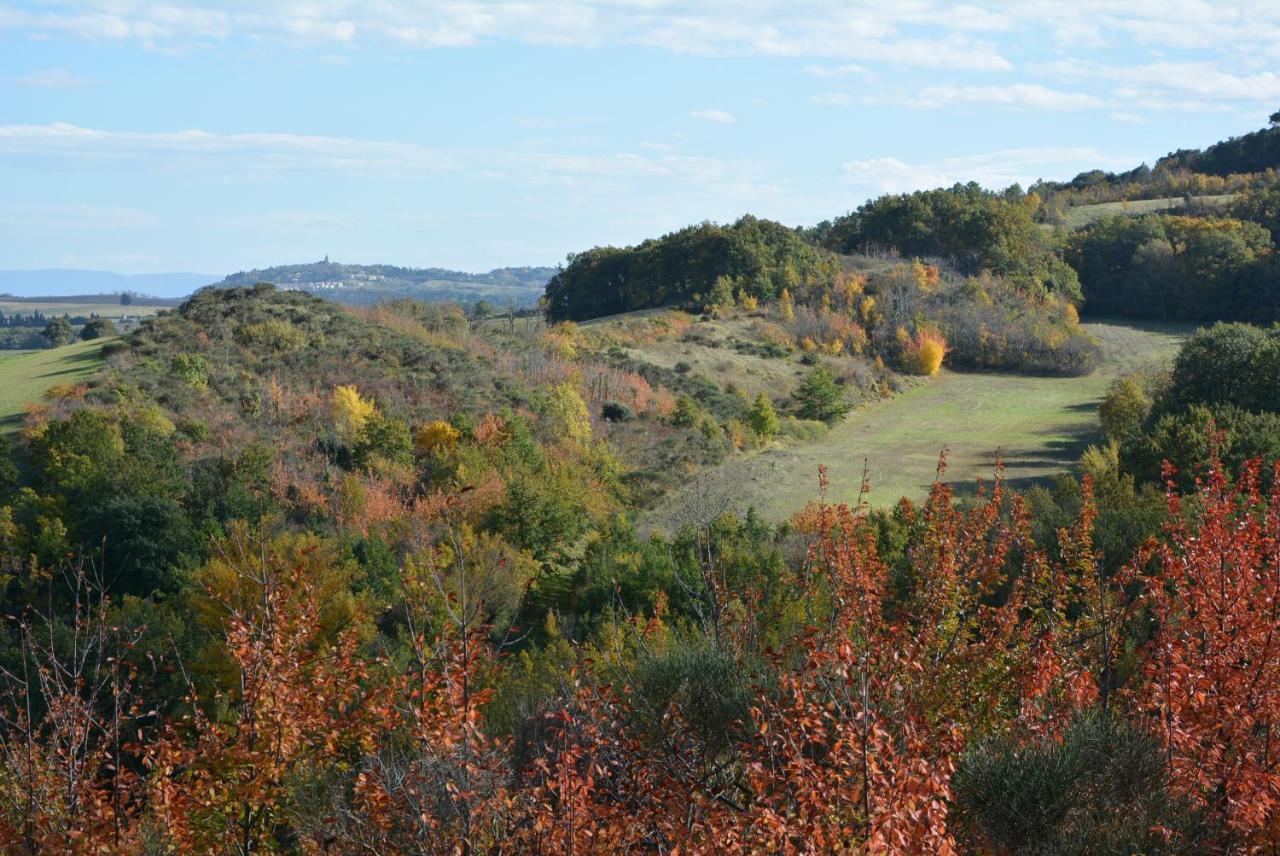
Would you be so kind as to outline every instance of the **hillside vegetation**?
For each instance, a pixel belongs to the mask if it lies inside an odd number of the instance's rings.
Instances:
[[[84,324],[95,340],[0,360],[7,453],[0,457],[0,852],[155,854],[817,854],[1272,853],[1280,836],[1280,636],[1280,333],[1274,300],[1277,191],[1274,172],[1199,174],[1219,161],[1254,169],[1255,141],[1154,168],[995,192],[968,185],[885,197],[808,231],[748,217],[729,225],[702,223],[632,247],[583,251],[547,283],[545,313],[489,313],[455,303],[397,300],[352,306],[264,282],[207,289],[117,337],[105,318]],[[1071,206],[1183,195],[1177,187],[1233,196],[1228,208],[1190,204],[1064,228],[1059,215]],[[1204,328],[1087,319],[1096,309],[1206,321]],[[67,318],[51,318],[41,336],[57,344],[77,335]]]

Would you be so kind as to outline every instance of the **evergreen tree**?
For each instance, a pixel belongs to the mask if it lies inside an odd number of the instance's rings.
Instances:
[[[768,438],[775,436],[780,428],[779,420],[770,400],[765,394],[761,393],[756,398],[749,415],[749,421],[752,428],[761,438]]]
[[[818,366],[809,373],[801,387],[795,394],[797,405],[797,414],[802,418],[832,423],[840,420],[851,407],[843,400],[843,393],[833,374],[826,367]]]

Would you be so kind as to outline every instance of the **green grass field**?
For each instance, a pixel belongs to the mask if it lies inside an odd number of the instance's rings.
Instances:
[[[752,454],[737,455],[697,476],[646,523],[666,528],[682,517],[681,509],[695,503],[745,510],[752,506],[769,520],[782,520],[818,496],[818,466],[826,465],[830,482],[828,498],[840,502],[856,501],[865,460],[873,490],[868,500],[878,506],[893,505],[901,495],[917,500],[928,493],[943,446],[949,449],[949,467],[944,479],[967,491],[981,478],[990,481],[997,458],[1004,462],[1007,482],[1021,488],[1071,466],[1089,443],[1098,441],[1096,408],[1108,384],[1119,375],[1144,367],[1169,364],[1188,329],[1099,322],[1085,325],[1103,346],[1104,362],[1087,378],[1063,378],[943,371],[888,400],[856,410],[821,439],[804,445],[777,446]]]
[[[1128,214],[1133,216],[1176,209],[1184,206],[1184,199],[1180,197],[1165,198],[1104,203],[1071,207],[1067,209],[1063,215],[1063,222],[1070,230],[1078,229],[1106,216]],[[1226,205],[1234,198],[1234,194],[1198,196],[1196,201],[1211,205]]]
[[[94,373],[102,364],[101,346],[110,339],[99,339],[86,342],[79,342],[58,348],[0,356],[0,433],[9,433],[21,426],[27,402],[40,402],[46,390],[58,383],[74,383]]]
[[[140,304],[122,305],[114,303],[59,302],[55,298],[36,302],[14,301],[0,300],[0,311],[7,315],[12,314],[28,315],[37,311],[49,316],[60,316],[64,314],[74,317],[95,315],[108,318],[117,319],[125,316],[142,317],[153,315],[162,310],[174,308],[172,306]]]

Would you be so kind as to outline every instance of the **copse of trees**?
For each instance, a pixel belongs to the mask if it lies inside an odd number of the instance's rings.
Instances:
[[[95,317],[86,322],[80,332],[80,339],[89,340],[106,337],[112,337],[118,335],[118,331],[114,322],[107,318]]]
[[[703,308],[722,296],[715,293],[718,280],[724,293],[762,300],[774,300],[783,289],[831,278],[840,267],[833,255],[805,241],[797,232],[775,222],[746,216],[730,225],[703,223],[627,248],[600,247],[570,256],[566,267],[553,277],[546,288],[547,314],[550,321],[582,320],[611,314],[668,305]]]
[[[1269,323],[1280,318],[1280,273],[1269,232],[1257,223],[1231,218],[1157,214],[1138,217],[1105,217],[1074,234],[1068,243],[1067,258],[1079,273],[1083,288],[1085,309],[1093,314],[1192,320],[1246,320]]]
[[[1280,325],[1266,329],[1247,324],[1221,323],[1198,331],[1182,346],[1176,359],[1165,397],[1167,408],[1174,409],[1196,404],[1228,404],[1253,412],[1280,412]]]
[[[1178,483],[1189,490],[1218,459],[1232,472],[1240,474],[1249,459],[1280,457],[1280,345],[1280,326],[1267,329],[1241,323],[1220,323],[1197,332],[1181,347],[1171,372],[1165,374],[1145,372],[1119,379],[1110,386],[1099,409],[1104,431],[1116,446],[1121,467],[1141,479],[1158,483],[1164,479],[1164,463],[1173,464]]]
[[[1060,259],[1055,249],[1055,237],[1034,222],[1041,200],[1034,194],[1024,194],[1016,186],[1002,193],[989,191],[972,182],[948,188],[885,196],[866,203],[855,212],[817,226],[813,234],[827,248],[843,253],[890,250],[902,255],[942,259],[967,275],[987,271],[1002,276],[1020,288],[1058,295],[1074,301],[1081,297],[1076,273]]]
[[[1066,212],[1070,207],[1112,202],[1182,198],[1198,200],[1197,204],[1227,207],[1231,194],[1247,194],[1275,183],[1280,169],[1280,145],[1276,123],[1271,121],[1272,127],[1216,144],[1203,150],[1183,149],[1159,159],[1153,168],[1146,164],[1118,173],[1098,169],[1088,170],[1065,182],[1038,181],[1029,188],[1044,200],[1038,218],[1045,222],[1057,224],[1066,222]],[[1220,197],[1207,200],[1202,197]]]
[[[1181,149],[1171,153],[1158,161],[1156,167],[1168,169],[1184,168],[1195,173],[1218,176],[1261,172],[1272,169],[1280,168],[1280,127],[1273,126],[1228,139],[1211,145],[1204,149]]]
[[[1272,237],[1273,243],[1280,241],[1280,180],[1260,187],[1251,189],[1241,194],[1233,200],[1229,210],[1232,217],[1257,223],[1269,231]]]
[[[938,367],[935,358],[922,365],[918,358],[924,338],[938,337],[929,350],[945,352],[948,363],[957,368],[996,370],[1071,376],[1088,374],[1097,365],[1098,347],[1081,327],[1073,305],[1062,297],[1020,289],[1007,279],[988,275],[964,277],[956,272],[918,263],[897,266],[869,275],[865,287],[866,299],[860,304],[861,318],[868,327],[872,351],[909,372],[930,374]]]
[[[45,327],[41,334],[50,347],[58,347],[70,343],[74,338],[75,332],[69,320],[64,317],[58,317],[49,322]]]

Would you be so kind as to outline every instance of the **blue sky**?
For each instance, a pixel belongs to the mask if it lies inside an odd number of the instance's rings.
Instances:
[[[1098,167],[1119,169],[1260,127],[1280,103],[1280,2],[1211,3],[1189,0],[972,2],[788,0],[557,0],[553,2],[336,0],[0,2],[0,268],[82,267],[141,272],[184,270],[217,273],[319,258],[484,270],[500,265],[557,263],[569,252],[607,243],[631,243],[702,219],[730,220],[745,212],[806,225],[854,208],[868,197],[972,179],[994,188]]]

